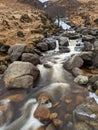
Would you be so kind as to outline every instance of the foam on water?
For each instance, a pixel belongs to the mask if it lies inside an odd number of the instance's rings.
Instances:
[[[97,94],[90,92],[89,93],[89,97],[94,98],[97,104],[98,104],[98,96],[95,95]]]

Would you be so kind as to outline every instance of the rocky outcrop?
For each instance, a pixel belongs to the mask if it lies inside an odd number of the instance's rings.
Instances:
[[[4,74],[4,80],[6,88],[28,88],[32,86],[33,86],[33,82],[38,78],[39,74],[39,70],[32,64],[28,62],[24,62],[16,61],[12,63],[7,69]]]

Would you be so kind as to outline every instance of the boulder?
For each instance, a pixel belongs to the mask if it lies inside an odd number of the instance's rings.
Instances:
[[[98,39],[96,39],[94,43],[94,49],[97,50],[98,50]]]
[[[90,42],[86,42],[85,40],[84,44],[84,48],[83,51],[91,51],[93,47],[93,46]]]
[[[83,62],[84,60],[84,65],[88,66],[92,66],[93,64],[93,52],[91,51],[87,51],[89,52],[83,52],[78,55],[82,58]]]
[[[91,51],[87,52],[82,52],[78,55],[85,61],[92,61],[93,57],[93,52]]]
[[[94,36],[90,35],[82,35],[82,39],[83,43],[85,41],[91,42],[94,42],[95,38]]]
[[[54,50],[56,47],[56,40],[52,38],[48,38],[47,37],[46,42],[48,45],[48,49],[50,50]]]
[[[92,58],[93,62],[93,66],[95,67],[98,67],[98,50],[96,51],[95,51],[93,55],[93,60]]]
[[[8,56],[9,54],[10,59],[12,62],[15,61],[19,60],[22,54],[25,50],[26,46],[26,44],[14,44],[16,45],[12,45],[8,51]]]
[[[81,57],[76,55],[75,55],[71,57],[68,61],[63,64],[63,67],[68,70],[72,70],[73,68],[78,67],[78,68],[82,67],[83,63],[84,63]]]
[[[92,89],[95,90],[93,91],[98,90],[98,79],[93,85],[92,83]]]
[[[34,114],[35,117],[41,120],[49,120],[50,116],[50,110],[44,106],[39,106],[36,110]]]
[[[80,68],[76,67],[72,69],[72,72],[74,76],[83,75],[84,75],[84,73]]]
[[[87,76],[79,75],[74,79],[74,83],[75,82],[81,85],[84,85],[88,83],[88,77]]]
[[[4,75],[4,79],[3,77],[5,84],[6,88],[28,88],[32,86],[33,86],[33,81],[34,81],[38,78],[39,74],[39,70],[32,64],[28,62],[24,62],[16,61],[11,64],[9,66],[5,72]]]
[[[68,38],[66,37],[60,37],[59,40],[61,46],[69,46]]]
[[[94,84],[98,79],[98,75],[94,75],[90,78],[89,79],[89,83]]]
[[[36,46],[39,50],[43,52],[48,51],[48,44],[44,42],[40,42],[42,43],[38,43]]]
[[[40,64],[40,60],[38,56],[38,55],[30,53],[23,53],[22,56],[22,61],[27,62],[29,62],[35,65]]]

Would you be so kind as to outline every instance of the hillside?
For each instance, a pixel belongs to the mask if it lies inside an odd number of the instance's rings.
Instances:
[[[43,39],[44,36],[52,34],[55,32],[55,27],[50,19],[48,19],[48,18],[43,11],[41,11],[33,6],[31,7],[29,4],[24,4],[16,0],[4,0],[6,1],[0,0],[0,42],[2,42],[6,44],[10,44],[21,43],[32,43],[32,41],[36,41],[37,40]],[[33,5],[33,3],[31,4]]]
[[[87,26],[98,26],[98,0],[94,1],[96,0],[51,0],[47,2],[47,6],[46,11],[51,17],[56,17],[57,15],[62,16],[68,16],[73,24],[77,25],[81,25],[85,24]]]

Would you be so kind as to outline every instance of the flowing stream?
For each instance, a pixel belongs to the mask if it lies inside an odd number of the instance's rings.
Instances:
[[[75,47],[77,43],[77,40],[69,40],[69,46],[70,52],[68,53],[59,53],[59,42],[60,41],[56,40],[56,48],[52,51],[50,51],[45,54],[40,58],[42,63],[37,66],[40,71],[40,76],[35,86],[36,87],[32,89],[35,91],[31,91],[31,92],[28,98],[23,106],[21,110],[21,114],[18,118],[13,121],[12,120],[9,124],[9,121],[1,126],[0,129],[1,130],[39,130],[40,126],[41,127],[47,128],[45,127],[50,123],[46,121],[41,122],[41,121],[34,117],[34,113],[36,110],[41,104],[37,99],[38,95],[39,95],[42,93],[44,93],[49,96],[50,99],[49,102],[44,103],[44,107],[45,106],[51,110],[51,112],[55,112],[58,113],[58,119],[59,119],[63,122],[62,126],[57,128],[59,130],[75,130],[74,128],[75,122],[76,124],[74,117],[75,119],[73,112],[77,105],[82,104],[88,96],[93,97],[98,101],[96,96],[88,93],[87,89],[80,86],[79,86],[73,82],[73,75],[69,72],[63,68],[63,63],[66,61],[74,54],[80,53],[80,50],[75,50]],[[56,130],[56,128],[52,127],[49,128],[44,130]],[[70,115],[70,118],[65,120],[66,116],[67,116]],[[78,42],[81,42],[81,39],[78,39]]]
[[[40,77],[36,85],[37,88],[39,88],[37,92],[31,94],[30,98],[23,107],[22,111],[22,115],[20,117],[10,124],[7,123],[3,125],[0,129],[1,130],[38,130],[41,126],[45,126],[45,124],[40,122],[39,120],[34,117],[34,113],[37,108],[40,104],[36,99],[34,99],[36,96],[43,92],[48,94],[51,100],[51,102],[45,104],[46,107],[51,108],[52,111],[56,111],[58,114],[59,119],[64,120],[64,114],[65,116],[67,112],[68,113],[72,114],[74,109],[75,109],[75,106],[82,102],[77,101],[75,104],[75,100],[78,100],[79,95],[83,100],[84,101],[86,96],[88,95],[87,91],[83,88],[74,84],[73,81],[73,76],[68,71],[63,68],[63,62],[67,60],[73,54],[78,53],[80,53],[74,50],[74,49],[76,42],[77,41],[69,41],[69,45],[70,44],[73,46],[69,46],[71,51],[70,53],[65,53],[61,54],[57,52],[59,52],[59,43],[56,39],[56,47],[54,51],[56,53],[55,55],[51,54],[52,52],[47,53],[44,57],[42,61],[43,64],[37,66],[40,71]],[[71,129],[70,128],[67,121],[67,125],[66,123],[62,126],[63,127],[58,129],[62,130],[64,128],[68,129],[67,130]],[[56,103],[60,103],[60,106],[57,106],[55,109],[52,105]],[[68,99],[71,103],[72,101],[72,106],[71,106],[64,102],[67,101]],[[49,129],[52,130],[56,130],[54,129]],[[70,130],[75,130],[73,129],[72,129]],[[72,119],[71,120],[72,122]],[[70,124],[70,121],[69,122]]]

